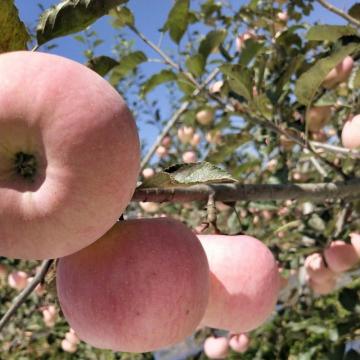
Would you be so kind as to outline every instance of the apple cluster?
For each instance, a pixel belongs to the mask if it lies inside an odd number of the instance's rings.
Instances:
[[[0,91],[0,213],[0,256],[35,260],[57,258],[56,283],[59,302],[63,313],[71,328],[61,343],[64,352],[75,352],[80,339],[96,347],[129,352],[147,352],[177,343],[203,326],[227,330],[238,334],[252,330],[263,323],[274,309],[278,296],[280,281],[277,264],[270,250],[260,241],[250,236],[196,235],[181,222],[167,217],[117,221],[131,200],[139,174],[140,148],[136,124],[122,97],[102,78],[86,67],[63,57],[37,52],[18,51],[0,55],[0,72],[3,76]],[[17,271],[8,275],[8,285],[20,291],[28,284],[29,278],[25,272]],[[41,309],[44,323],[48,327],[54,326],[59,313],[53,304]],[[196,144],[196,135],[191,127],[179,128],[179,140]],[[213,120],[213,111],[203,108],[196,116],[198,122],[205,127]],[[171,138],[164,138],[158,155],[164,154],[171,143]],[[192,153],[184,153],[184,162],[196,161]],[[143,177],[153,176],[153,170],[145,169]]]

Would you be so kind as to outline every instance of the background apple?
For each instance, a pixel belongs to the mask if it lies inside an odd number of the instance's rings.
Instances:
[[[328,89],[331,89],[338,85],[338,84],[347,80],[351,74],[354,63],[354,62],[351,56],[346,56],[335,68],[330,71],[324,80],[322,84],[322,86]]]
[[[195,152],[193,151],[186,151],[182,156],[182,158],[183,162],[189,164],[189,163],[193,163],[197,162],[197,156]]]
[[[343,127],[341,137],[343,146],[350,149],[355,149],[360,147],[360,115],[357,115],[353,117],[346,121]]]
[[[226,359],[228,355],[229,351],[229,340],[225,337],[219,337],[209,336],[204,342],[204,352],[208,358],[213,359]]]
[[[213,122],[214,114],[213,110],[208,109],[204,109],[196,113],[196,119],[198,123],[205,126],[209,125]]]
[[[198,235],[208,258],[210,270],[210,299],[205,315],[201,322],[203,325],[236,332],[244,332],[254,329],[264,322],[274,309],[280,288],[280,280],[277,263],[269,249],[257,239],[244,235],[235,236],[217,235]]]
[[[307,121],[309,131],[316,132],[320,131],[325,125],[331,116],[332,112],[332,110],[331,106],[314,106],[309,109],[309,110],[306,117],[306,123]]]
[[[128,204],[134,191],[139,170],[139,140],[134,120],[120,95],[101,77],[83,65],[59,56],[42,53],[20,51],[0,54],[0,71],[1,75],[0,100],[0,252],[2,256],[27,259],[43,259],[60,257],[74,252],[90,244],[106,232],[116,221]]]
[[[332,241],[329,247],[324,250],[324,256],[328,266],[331,270],[337,273],[344,272],[350,269],[358,263],[359,259],[355,250],[352,244],[348,244],[340,240]]]
[[[192,333],[198,325],[205,312],[209,294],[209,269],[205,253],[200,243],[194,234],[180,222],[169,218],[158,218],[123,221],[118,223],[100,239],[90,246],[74,254],[60,259],[57,270],[57,291],[62,310],[70,325],[81,339],[98,348],[106,348],[118,351],[145,352],[174,344]]]
[[[234,334],[230,335],[229,345],[232,350],[239,353],[243,353],[247,351],[249,347],[250,343],[250,339],[248,335],[244,333],[240,333],[242,334]]]

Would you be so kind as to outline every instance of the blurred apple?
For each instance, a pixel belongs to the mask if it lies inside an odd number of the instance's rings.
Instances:
[[[328,120],[330,119],[332,112],[332,107],[330,106],[314,106],[309,109],[306,119],[309,131],[316,132],[320,131],[325,125]]]
[[[254,31],[250,30],[249,30],[244,33],[238,36],[235,41],[236,43],[236,48],[239,53],[244,46],[246,41],[250,39],[257,39],[257,36]]]
[[[228,355],[229,349],[229,342],[227,338],[225,337],[216,337],[210,336],[205,340],[204,345],[204,352],[209,359],[226,359]]]
[[[140,207],[147,213],[154,213],[158,211],[160,207],[159,203],[153,202],[139,202]]]
[[[243,353],[247,351],[249,347],[250,343],[250,339],[248,335],[244,333],[240,333],[242,334],[234,334],[230,336],[229,345],[232,350],[239,353]]]
[[[198,146],[200,144],[201,140],[200,134],[196,133],[195,133],[192,138],[190,142],[190,144],[194,147]]]
[[[307,272],[310,278],[319,283],[325,281],[329,280],[335,277],[336,276],[334,272],[329,269],[326,265],[322,256],[320,253],[314,253],[306,257],[304,264],[305,269]]]
[[[151,168],[145,168],[142,172],[143,177],[146,179],[152,177],[155,173],[155,171]]]
[[[337,281],[336,277],[335,277],[319,282],[315,281],[314,279],[310,278],[309,283],[309,285],[313,292],[318,295],[325,295],[329,294],[335,290]]]
[[[351,149],[356,149],[360,147],[360,115],[356,115],[345,122],[344,127],[343,126],[341,137],[343,146],[346,148]]]
[[[196,119],[198,123],[205,126],[209,125],[213,122],[214,114],[213,110],[207,109],[206,109],[199,111],[196,115]]]
[[[193,151],[187,151],[182,155],[182,159],[184,163],[189,164],[189,163],[193,163],[197,162],[197,156],[195,152]]]
[[[161,144],[161,145],[167,148],[171,145],[171,138],[170,136],[166,136],[162,139]]]
[[[210,94],[215,94],[220,93],[221,89],[224,84],[224,82],[220,80],[221,81],[217,81],[210,85],[209,90]]]
[[[359,260],[358,256],[354,248],[351,244],[348,244],[340,240],[331,242],[329,247],[324,250],[324,254],[325,260],[329,268],[334,272],[339,273],[347,271],[357,264]]]
[[[194,127],[184,126],[180,128],[179,128],[177,133],[178,135],[178,137],[181,143],[185,144],[190,142],[193,136],[194,132]]]
[[[326,88],[327,89],[331,89],[338,85],[340,83],[346,81],[349,77],[352,71],[354,62],[351,56],[347,56],[338,64],[337,64],[335,68],[330,71],[324,80],[322,84],[322,86]]]
[[[12,271],[8,276],[8,284],[10,287],[15,289],[19,291],[24,289],[27,285],[27,283],[28,275],[23,271]]]
[[[167,148],[161,145],[156,149],[156,153],[160,159],[161,158],[162,158],[168,155],[168,151]]]

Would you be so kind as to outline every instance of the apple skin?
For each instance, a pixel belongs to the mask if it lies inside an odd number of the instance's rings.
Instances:
[[[182,159],[184,163],[188,164],[192,163],[196,163],[198,159],[196,153],[193,151],[187,151],[182,155]]]
[[[239,353],[243,353],[247,351],[249,347],[250,343],[250,339],[248,335],[243,333],[241,334],[235,334],[231,335],[229,342],[229,345],[232,350]]]
[[[274,309],[280,289],[280,278],[277,264],[270,250],[260,241],[250,236],[242,235],[237,236],[215,235],[197,235],[201,242],[207,255],[210,269],[210,294],[209,303],[201,323],[202,325],[214,328],[227,330],[238,333],[249,331],[261,325],[268,317]]]
[[[306,119],[307,122],[309,131],[313,132],[317,132],[321,130],[325,125],[331,116],[332,112],[332,110],[331,106],[314,106],[309,109]]]
[[[346,56],[340,63],[336,65],[336,67],[331,70],[323,81],[322,86],[327,89],[331,89],[335,87],[340,83],[346,81],[349,77],[351,73],[353,68],[354,62],[351,56]]]
[[[353,247],[359,258],[360,260],[360,233],[351,233],[350,235],[351,239],[351,243]]]
[[[204,342],[204,352],[208,358],[213,359],[226,359],[228,355],[229,351],[229,340],[225,337],[217,337],[209,336]]]
[[[351,149],[355,149],[360,147],[360,115],[357,115],[346,121],[342,130],[341,139],[342,139],[342,143],[345,148]]]
[[[123,99],[104,79],[83,65],[59,56],[37,52],[20,51],[0,54],[0,72],[1,76],[0,99],[0,256],[25,259],[44,259],[60,257],[73,253],[90,244],[104,234],[116,221],[128,204],[134,191],[139,172],[140,150],[136,125]],[[22,157],[21,153],[34,157],[36,165],[28,165],[28,177],[21,175],[20,168],[16,172],[15,157]],[[35,167],[35,175],[30,174]]]
[[[352,244],[348,244],[340,240],[331,242],[329,247],[324,250],[324,256],[328,266],[333,272],[338,273],[344,272],[349,270],[356,265],[359,259],[355,250]]]
[[[319,283],[321,282],[328,281],[337,275],[327,267],[321,254],[317,253],[313,253],[306,258],[304,264],[305,269],[308,274],[310,278]]]
[[[203,317],[209,297],[209,269],[207,259],[201,244],[191,230],[180,222],[169,218],[156,218],[124,221],[118,222],[100,239],[88,247],[74,254],[60,259],[57,268],[57,291],[61,307],[65,317],[80,339],[96,347],[128,352],[146,352],[175,344],[193,333]]]
[[[205,109],[198,112],[197,111],[196,118],[197,122],[202,125],[207,126],[211,124],[212,124],[214,117],[214,113],[213,111],[208,109]]]

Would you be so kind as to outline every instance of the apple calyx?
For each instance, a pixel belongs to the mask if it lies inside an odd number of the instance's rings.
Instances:
[[[35,155],[25,153],[21,151],[15,154],[14,164],[16,173],[25,179],[28,180],[32,181],[37,171],[37,161]]]

